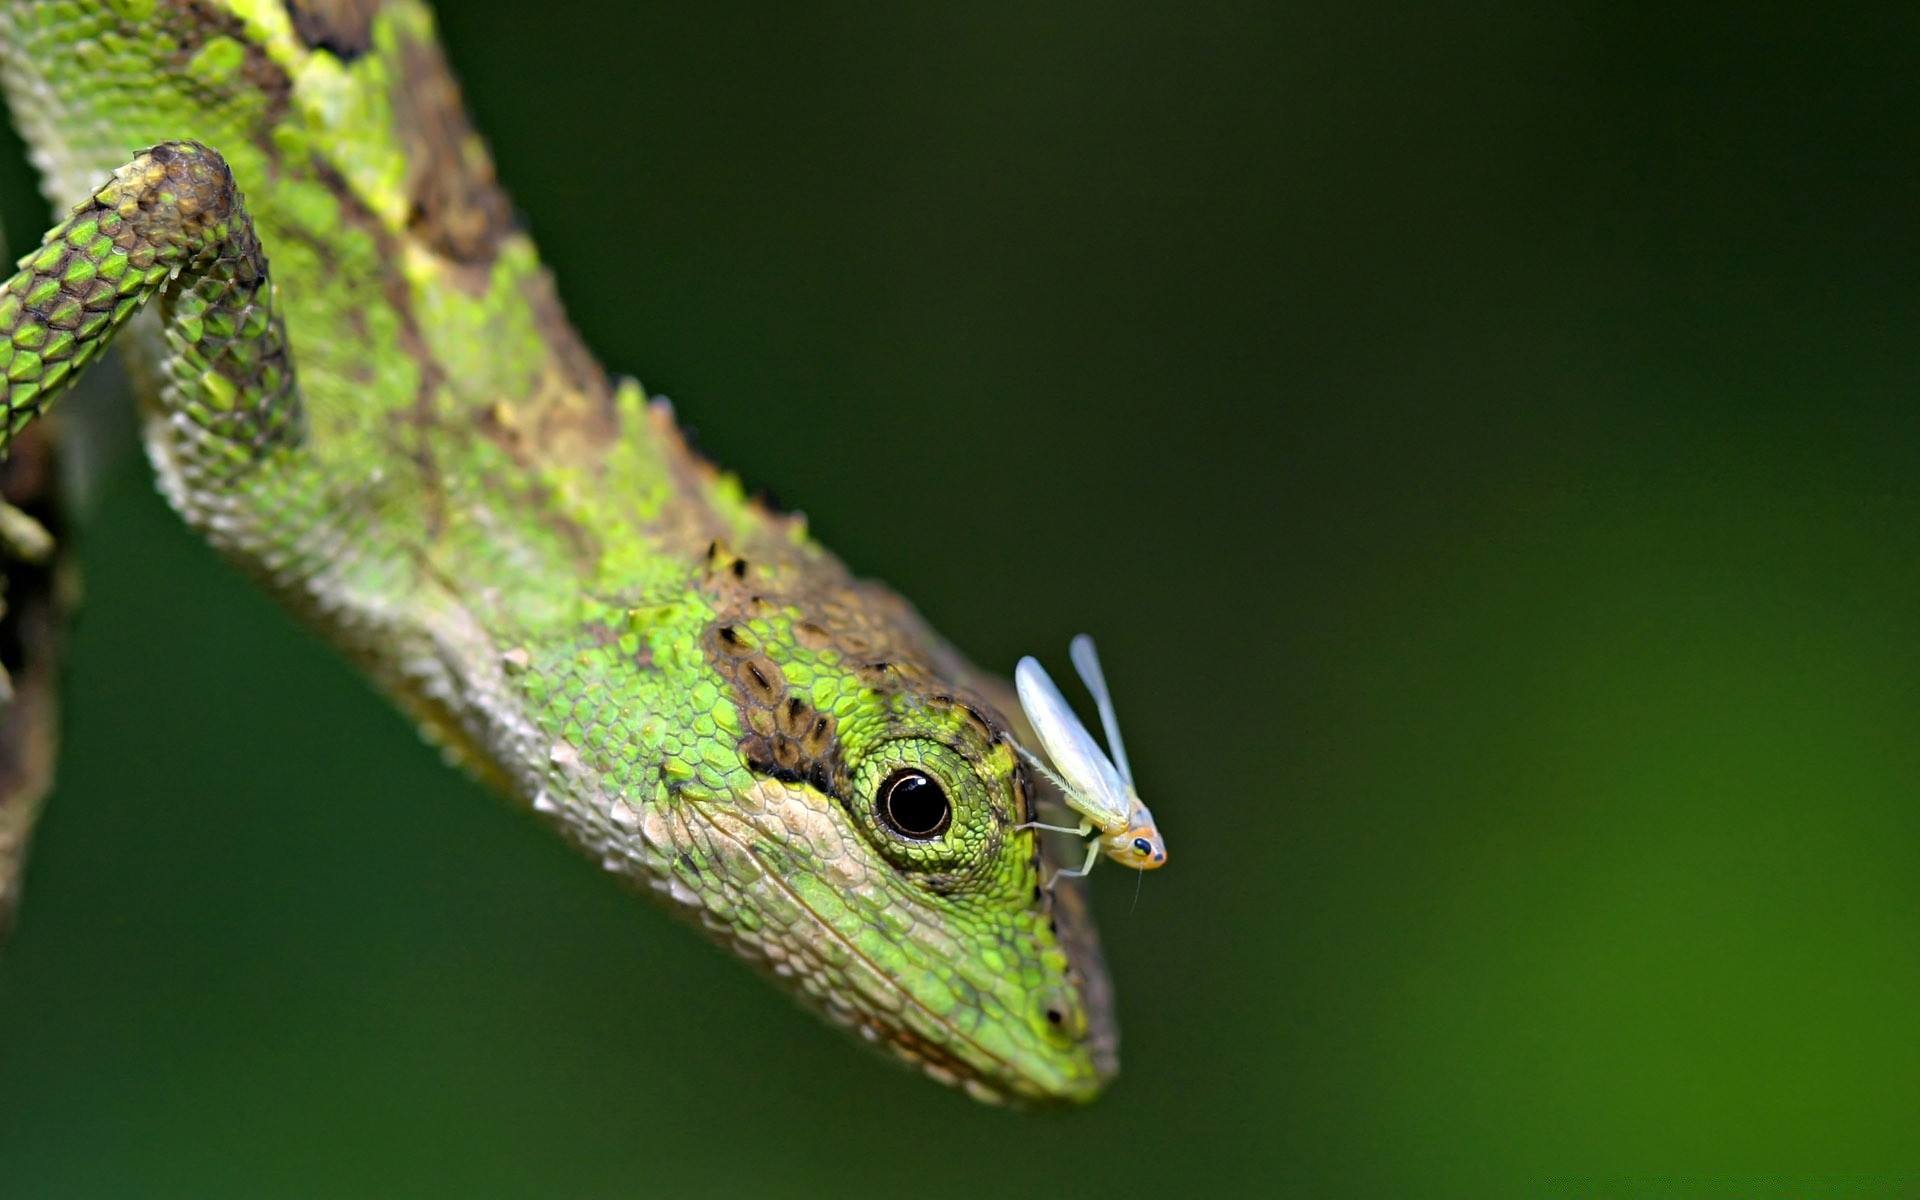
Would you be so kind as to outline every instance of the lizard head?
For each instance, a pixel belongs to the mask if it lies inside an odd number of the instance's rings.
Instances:
[[[1046,887],[1054,873],[1030,821],[1032,781],[990,691],[1005,687],[974,672],[889,591],[839,577],[822,590],[820,562],[808,563],[806,589],[782,589],[786,571],[736,569],[718,546],[719,565],[694,601],[634,614],[636,633],[595,635],[600,696],[583,701],[564,683],[558,695],[574,728],[561,741],[580,748],[573,783],[549,779],[572,798],[547,801],[567,831],[834,1023],[939,1081],[991,1102],[1045,1106],[1088,1102],[1117,1068],[1105,968],[1076,882]],[[611,720],[634,745],[594,732]]]
[[[935,637],[903,602],[878,586],[850,583],[835,596],[803,606],[762,599],[765,618],[735,611],[703,630],[703,657],[723,682],[738,721],[737,758],[753,782],[706,813],[714,828],[728,830],[760,873],[754,885],[779,916],[754,931],[770,967],[825,1015],[940,1080],[987,1100],[1043,1104],[1091,1100],[1115,1065],[1103,969],[1073,940],[1091,937],[1082,910],[1043,885],[1053,874],[1037,833],[1028,829],[1033,782],[984,680]]]

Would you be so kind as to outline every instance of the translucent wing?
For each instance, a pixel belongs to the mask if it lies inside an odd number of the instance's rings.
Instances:
[[[1079,634],[1070,643],[1070,653],[1077,670],[1096,703],[1104,729],[1112,759],[1123,782],[1129,787],[1133,786],[1133,778],[1118,725],[1116,714],[1092,638],[1085,634]]]
[[[1020,659],[1015,672],[1016,687],[1022,706],[1056,772],[1069,789],[1068,803],[1106,831],[1126,827],[1131,807],[1126,788],[1115,767],[1074,712],[1043,667],[1031,656]]]

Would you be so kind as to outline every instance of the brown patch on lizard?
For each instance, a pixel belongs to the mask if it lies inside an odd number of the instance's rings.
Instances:
[[[406,233],[443,262],[444,279],[474,296],[486,295],[496,281],[494,266],[510,242],[526,244],[487,147],[470,120],[457,83],[437,42],[400,28],[390,90],[395,130],[405,151]],[[619,431],[609,380],[566,317],[548,271],[541,266],[519,277],[517,290],[548,353],[545,367],[531,394],[516,397],[518,444],[506,447],[525,466],[545,458],[572,462],[614,441]]]
[[[328,51],[343,62],[350,62],[372,49],[372,22],[383,0],[288,0],[288,9],[296,34],[309,49]]]
[[[837,736],[836,715],[816,709],[806,698],[790,690],[781,667],[763,652],[761,640],[750,629],[729,619],[710,626],[703,640],[708,662],[731,688],[745,731],[738,748],[743,761],[756,773],[788,782],[804,782],[827,795],[841,795],[844,772]]]
[[[467,116],[459,90],[437,43],[404,36],[399,45],[391,97],[398,131],[405,149],[406,187],[410,203],[407,229],[436,253],[458,264],[486,266],[496,257],[500,244],[513,229],[511,208],[497,181],[492,158]]]
[[[548,347],[556,371],[578,401],[566,424],[570,429],[589,436],[601,445],[612,440],[620,432],[611,387],[604,369],[586,347],[565,314],[549,271],[544,266],[520,280],[520,290],[544,344]]]

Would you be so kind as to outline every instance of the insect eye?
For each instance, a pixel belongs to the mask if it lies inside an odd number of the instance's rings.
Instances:
[[[1138,837],[1133,840],[1132,846],[1136,853],[1143,857],[1148,856],[1152,853],[1152,845],[1148,840],[1142,837]]]
[[[931,840],[946,831],[952,821],[952,807],[944,787],[923,771],[908,768],[894,771],[881,783],[876,799],[876,811],[882,822],[893,832],[903,837],[916,840]]]

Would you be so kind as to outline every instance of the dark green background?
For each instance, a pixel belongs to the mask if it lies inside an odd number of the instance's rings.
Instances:
[[[1087,629],[1101,638],[1144,789],[1170,834],[1171,868],[1144,881],[1104,867],[1096,890],[1125,1027],[1125,1075],[1094,1109],[1050,1118],[986,1110],[870,1058],[449,770],[341,662],[188,538],[129,463],[85,541],[90,598],[74,651],[67,755],[0,980],[0,1192],[19,1197],[813,1195],[1013,1196],[1506,1194],[1629,1177],[1666,1189],[1886,1192],[1920,1185],[1920,496],[1914,482],[1920,10],[1903,6],[1426,5],[1414,10],[1264,3],[630,6],[448,3],[444,32],[502,166],[583,330],[607,362],[674,396],[712,454],[799,506],[855,568],[892,580],[980,661],[1002,667]],[[9,152],[6,221],[16,237],[44,222]]]

